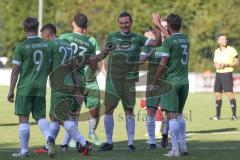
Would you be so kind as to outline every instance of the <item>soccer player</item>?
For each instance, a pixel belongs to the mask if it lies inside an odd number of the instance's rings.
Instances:
[[[92,41],[92,37],[88,36],[85,34],[87,29],[88,21],[87,16],[81,13],[79,13],[74,16],[74,19],[72,23],[73,29],[73,33],[69,33],[61,35],[60,38],[61,39],[66,41],[69,42],[73,50],[73,53],[76,57],[76,55],[81,56],[85,56],[91,68],[91,76],[90,74],[85,76],[84,70],[85,66],[84,66],[79,69],[78,70],[78,74],[82,88],[82,93],[84,93],[84,90],[89,90],[89,89],[85,89],[86,87],[86,80],[88,81],[92,80],[91,78],[95,77],[95,71],[96,71],[98,67],[97,62],[101,61],[103,59],[108,55],[109,51],[105,48],[97,55],[95,55],[96,51],[96,47],[94,46]],[[99,103],[94,100],[90,103],[94,102],[96,106],[96,110],[94,110],[90,111],[91,117],[92,117],[90,120],[91,122],[90,127],[90,131],[92,127],[93,128],[91,132],[95,132],[95,127],[96,129],[98,118],[98,109],[97,103]],[[63,141],[62,148],[64,147],[66,148],[69,141],[69,136],[66,136]],[[92,104],[88,104],[88,98],[92,99],[94,95],[89,96],[91,97],[85,97],[85,102],[87,102],[87,106]],[[91,87],[95,87],[90,89],[94,92],[96,87],[97,87],[95,82],[95,84]],[[94,94],[99,94],[95,92]]]
[[[49,114],[51,121],[50,125],[52,137],[56,138],[60,128],[59,123],[62,124],[65,129],[65,131],[69,133],[77,143],[81,144],[81,148],[77,148],[83,152],[83,155],[88,155],[91,148],[91,143],[85,140],[85,139],[80,133],[77,126],[76,127],[75,122],[70,119],[59,119],[56,113],[57,105],[64,105],[70,109],[70,112],[74,112],[79,109],[76,107],[71,108],[71,103],[76,106],[80,106],[83,100],[83,98],[79,90],[77,75],[73,71],[71,80],[67,77],[70,72],[75,70],[77,66],[74,62],[76,62],[72,59],[72,49],[69,43],[57,38],[56,33],[57,32],[55,26],[52,24],[47,24],[42,27],[41,32],[44,39],[48,40],[53,52],[52,61],[50,78],[51,90],[51,105]],[[60,82],[64,82],[65,78],[69,82],[73,81],[73,88],[71,92],[66,91],[62,90],[57,90],[60,88],[53,88],[57,85],[56,83]],[[63,81],[59,81],[60,78]],[[60,70],[61,72],[56,71]]]
[[[84,69],[85,74],[86,88],[84,92],[85,99],[84,97],[85,106],[88,108],[89,108],[90,115],[89,116],[89,137],[95,145],[101,145],[101,142],[95,132],[99,122],[100,115],[100,93],[95,71],[94,71],[88,66],[87,65]],[[71,139],[70,135],[66,132],[65,131],[64,138],[62,145],[62,151],[66,151],[68,147],[67,143],[68,144],[71,146],[72,141],[70,141]],[[90,37],[89,40],[95,48],[96,54],[97,56],[100,52],[100,49],[98,45],[97,41],[94,37]]]
[[[156,128],[159,128],[158,132],[160,132],[160,131],[161,126],[159,127],[156,126],[160,124],[156,123],[155,120],[156,112],[160,103],[160,96],[157,91],[153,91],[155,92],[151,94],[151,91],[147,91],[146,94],[147,117],[146,124],[147,127],[149,140],[148,141],[149,145],[148,149],[155,149],[156,147],[156,137],[155,139]],[[141,53],[140,62],[141,63],[146,60],[148,59],[149,65],[148,64],[147,77],[147,86],[151,85],[151,84],[155,77],[155,73],[160,62],[160,56],[155,54],[152,54],[152,52],[155,53],[155,48],[148,47],[144,47]],[[166,147],[167,140],[168,134],[167,126],[165,124],[164,128],[165,127],[161,144],[162,147]],[[149,38],[151,39],[155,39],[155,37],[151,29],[146,31],[144,35]],[[167,31],[167,23],[166,19],[161,21],[162,28],[165,28]],[[163,42],[166,37],[169,37],[168,31],[163,33],[167,34],[165,35],[164,36],[162,32],[162,40]]]
[[[172,13],[167,18],[168,30],[171,36],[167,38],[163,41],[162,47],[156,50],[156,54],[161,55],[161,60],[156,72],[156,76],[153,82],[154,85],[158,84],[158,80],[163,80],[169,83],[173,86],[172,90],[165,94],[161,96],[161,100],[160,102],[162,109],[166,111],[167,117],[169,120],[169,131],[171,138],[172,149],[164,156],[180,156],[180,150],[183,155],[188,155],[187,147],[185,137],[185,122],[182,116],[183,109],[188,95],[189,84],[188,79],[188,68],[189,46],[190,48],[188,36],[179,32],[182,24],[182,20],[180,16]],[[160,17],[157,15],[153,18],[155,25],[159,26],[161,25],[159,22]]]
[[[29,117],[31,111],[33,118],[37,121],[38,125],[44,136],[48,145],[48,148],[52,148],[54,144],[54,139],[50,135],[50,129],[49,124],[45,118],[46,106],[46,102],[45,98],[46,92],[46,85],[47,79],[50,69],[50,64],[52,53],[50,45],[44,40],[37,36],[39,23],[37,19],[33,17],[27,17],[23,22],[23,28],[26,33],[27,39],[23,41],[16,46],[15,54],[12,61],[13,65],[11,76],[9,93],[7,98],[9,102],[14,103],[14,89],[17,82],[17,89],[15,101],[15,113],[19,118],[19,127],[20,147],[21,149],[19,153],[12,154],[13,157],[24,157],[28,156],[28,144],[30,136]]]
[[[232,73],[234,69],[239,63],[238,54],[236,50],[232,47],[227,44],[227,35],[223,34],[219,34],[217,39],[218,45],[219,43],[219,48],[216,49],[214,55],[214,65],[216,69],[216,76],[214,85],[214,89],[216,102],[216,116],[212,118],[214,119],[212,120],[219,120],[221,115],[222,97],[222,91],[226,92],[227,95],[230,102],[231,107],[232,111],[232,120],[237,120],[236,111],[237,106],[236,105],[236,101],[235,97],[233,93],[233,80]]]
[[[161,35],[160,31],[156,32],[156,40],[148,39],[142,35],[131,32],[132,21],[132,17],[128,12],[123,12],[118,16],[119,31],[110,33],[107,38],[107,43],[112,43],[116,45],[115,49],[113,49],[109,55],[105,94],[105,110],[104,123],[106,135],[106,143],[102,145],[99,151],[107,151],[113,149],[113,143],[112,139],[114,123],[113,114],[114,110],[117,106],[119,101],[121,100],[125,112],[126,118],[126,127],[128,138],[128,151],[134,151],[135,147],[133,143],[134,139],[135,127],[134,108],[135,102],[135,83],[138,79],[138,67],[140,54],[140,50],[142,46],[156,46],[160,45],[161,41]]]

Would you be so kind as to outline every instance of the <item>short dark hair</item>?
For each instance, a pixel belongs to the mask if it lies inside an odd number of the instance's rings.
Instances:
[[[172,14],[168,15],[167,20],[166,18],[167,22],[172,29],[175,30],[179,31],[181,27],[182,23],[182,18],[178,15],[174,13],[170,13]]]
[[[86,29],[87,27],[87,25],[88,21],[87,16],[82,13],[77,13],[74,17],[74,21],[78,27]]]
[[[49,33],[49,34],[53,35],[54,33],[56,36],[57,31],[55,26],[51,23],[47,23],[49,24],[45,24],[41,29],[41,33],[42,32],[47,30]]]
[[[37,19],[38,18],[31,17],[27,17],[23,22],[23,27],[25,32],[37,32],[38,30],[39,23]]]
[[[131,22],[132,22],[132,17],[130,13],[123,11],[125,12],[120,13],[119,17],[118,16],[118,20],[119,22],[119,18],[126,17],[129,17]]]
[[[217,39],[222,36],[228,37],[227,36],[227,34],[223,33],[221,33],[217,35]]]

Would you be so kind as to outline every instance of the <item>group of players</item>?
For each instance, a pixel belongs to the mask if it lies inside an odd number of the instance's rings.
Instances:
[[[160,103],[167,116],[167,122],[171,139],[172,149],[164,156],[180,156],[180,154],[187,155],[188,153],[185,137],[185,122],[182,116],[183,109],[188,93],[188,65],[189,41],[187,36],[179,32],[182,24],[182,18],[175,14],[171,14],[162,22],[159,13],[153,13],[152,18],[155,26],[153,30],[146,32],[144,36],[140,34],[132,33],[131,28],[133,21],[131,15],[126,12],[122,12],[118,18],[118,22],[120,30],[109,34],[102,50],[100,51],[95,38],[88,36],[86,33],[88,21],[86,16],[81,13],[76,14],[72,22],[73,32],[61,35],[58,39],[56,35],[57,31],[53,24],[47,24],[42,27],[41,32],[42,38],[38,37],[38,22],[36,18],[30,17],[26,18],[23,23],[23,28],[27,35],[27,39],[17,45],[13,59],[13,65],[8,96],[8,101],[13,103],[15,98],[15,113],[19,118],[20,153],[13,153],[13,157],[23,157],[28,156],[28,144],[30,135],[29,120],[29,114],[32,113],[33,117],[36,121],[46,140],[46,147],[50,156],[54,156],[54,144],[61,125],[65,128],[65,135],[61,150],[67,150],[68,144],[71,137],[76,143],[77,151],[87,156],[92,146],[80,133],[76,120],[80,111],[80,107],[84,101],[86,106],[90,109],[89,124],[89,137],[95,145],[100,145],[101,142],[95,132],[99,121],[100,95],[95,73],[98,68],[98,63],[108,55],[105,95],[104,102],[105,107],[104,122],[106,137],[106,142],[100,147],[99,151],[107,151],[113,149],[113,142],[112,138],[113,134],[114,122],[113,113],[119,102],[121,100],[126,116],[126,127],[128,139],[128,151],[135,151],[134,141],[135,127],[134,109],[136,96],[135,83],[138,79],[139,65],[148,59],[149,63],[146,95],[147,103],[147,126],[149,137],[150,148],[156,148],[155,130],[155,116],[157,107]],[[46,103],[45,99],[46,91],[46,84],[48,75],[50,79],[51,92],[50,123],[46,120]],[[18,80],[16,96],[14,98],[14,89]],[[167,27],[162,25],[163,22],[167,23]]]

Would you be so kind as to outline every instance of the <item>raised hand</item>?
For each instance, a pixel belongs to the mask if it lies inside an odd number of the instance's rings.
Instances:
[[[161,17],[159,12],[156,12],[152,14],[152,20],[154,24],[154,25],[159,26],[161,25]]]

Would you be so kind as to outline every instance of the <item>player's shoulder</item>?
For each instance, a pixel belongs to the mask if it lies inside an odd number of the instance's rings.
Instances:
[[[92,42],[96,42],[97,41],[95,37],[91,36],[89,36],[89,41]]]
[[[25,39],[21,41],[16,44],[16,46],[17,48],[21,48],[23,46],[27,43],[27,39]]]
[[[89,41],[94,38],[88,35],[85,35],[81,37],[83,37],[83,38]]]
[[[216,48],[215,51],[215,53],[220,53],[220,48]]]
[[[231,46],[227,46],[227,47],[229,50],[236,51],[236,49],[235,48]]]
[[[108,37],[116,37],[120,35],[120,33],[118,32],[109,32],[108,35]]]
[[[73,33],[64,33],[62,34],[61,34],[59,38],[61,39],[64,38],[73,36]]]

